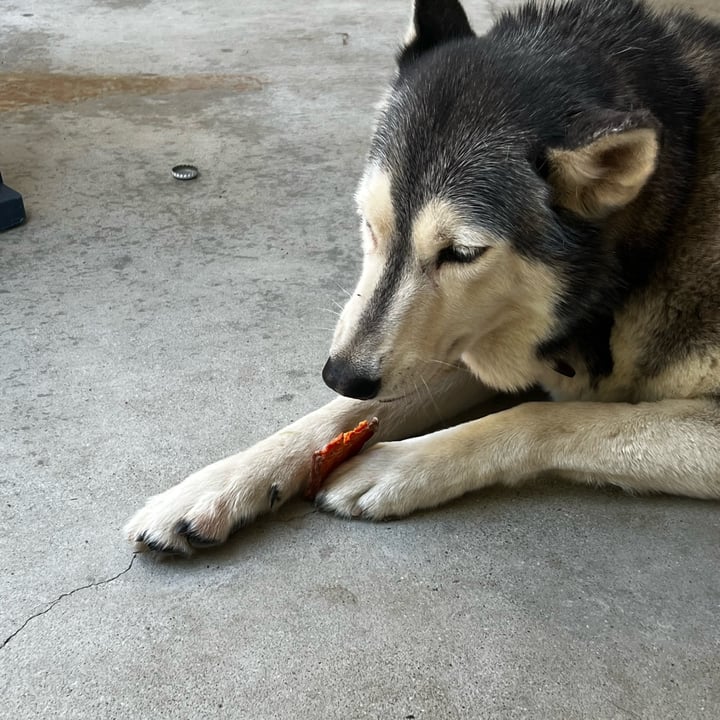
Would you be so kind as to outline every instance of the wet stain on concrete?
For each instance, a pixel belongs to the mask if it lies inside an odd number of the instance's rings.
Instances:
[[[116,270],[121,271],[127,268],[132,262],[132,258],[128,255],[119,256],[112,265],[112,268]]]
[[[318,587],[318,594],[326,599],[332,605],[358,605],[358,598],[354,593],[344,586],[337,584],[327,585]]]
[[[137,95],[169,94],[220,88],[238,92],[261,90],[264,83],[256,77],[245,75],[218,75],[210,74],[179,76],[165,76],[149,74],[133,75],[77,75],[54,73],[22,73],[0,74],[0,111],[6,111],[28,106],[74,103],[105,96],[126,94]]]

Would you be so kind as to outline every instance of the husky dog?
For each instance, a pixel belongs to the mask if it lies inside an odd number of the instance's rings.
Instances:
[[[137,548],[178,554],[225,541],[234,529],[297,495],[306,484],[312,452],[362,419],[380,418],[378,442],[336,471],[316,501],[322,509],[344,516],[379,520],[434,506],[493,483],[513,484],[548,473],[582,483],[616,485],[633,492],[662,492],[701,498],[720,498],[720,28],[685,13],[658,15],[636,0],[587,0],[524,6],[501,16],[486,36],[476,37],[458,0],[415,0],[411,30],[397,58],[398,71],[383,102],[358,195],[365,263],[358,285],[341,316],[322,377],[342,396],[246,451],[209,466],[147,502],[125,528]],[[428,433],[426,405],[450,419],[496,393],[517,391],[540,386],[554,402],[524,402],[477,419]]]

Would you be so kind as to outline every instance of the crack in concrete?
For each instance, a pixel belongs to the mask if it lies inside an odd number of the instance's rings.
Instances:
[[[0,644],[0,651],[12,640],[25,629],[25,628],[31,621],[48,613],[63,599],[71,596],[80,591],[109,584],[113,582],[131,570],[136,559],[140,553],[136,552],[133,555],[127,568],[109,578],[104,580],[83,585],[61,594],[57,598],[50,602],[46,608],[30,616]],[[304,513],[287,518],[278,520],[283,523],[287,523],[305,518],[318,513],[318,509],[313,509]]]
[[[25,620],[22,625],[7,637],[0,645],[0,651],[12,640],[33,620],[48,613],[63,599],[83,590],[108,584],[116,580],[130,571],[132,568],[138,553],[134,553],[127,568],[110,578],[100,581],[87,584],[73,589],[60,595],[54,600],[43,610],[32,615]]]

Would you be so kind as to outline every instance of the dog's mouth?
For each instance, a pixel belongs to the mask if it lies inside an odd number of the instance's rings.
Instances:
[[[378,403],[384,404],[396,402],[406,398],[410,395],[408,394],[401,395],[395,396],[388,398],[382,398],[376,399]]]

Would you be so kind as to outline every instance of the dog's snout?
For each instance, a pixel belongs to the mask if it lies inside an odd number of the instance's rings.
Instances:
[[[323,368],[322,375],[324,381],[333,390],[346,397],[361,400],[368,400],[376,397],[379,392],[381,384],[381,379],[365,374],[350,363],[344,360],[330,357]]]

